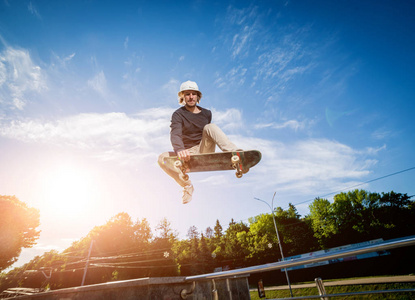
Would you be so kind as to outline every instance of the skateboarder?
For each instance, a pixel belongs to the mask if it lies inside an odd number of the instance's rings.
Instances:
[[[171,123],[170,139],[175,152],[166,152],[160,155],[158,161],[161,168],[176,181],[179,185],[183,187],[183,193],[182,202],[185,204],[191,201],[194,188],[190,180],[184,180],[174,168],[170,168],[162,162],[165,157],[177,155],[181,159],[185,161],[189,160],[191,155],[205,153],[214,153],[216,144],[223,151],[231,151],[240,150],[227,137],[219,127],[211,123],[212,115],[211,111],[198,105],[202,96],[197,84],[192,81],[186,81],[181,84],[178,94],[179,103],[183,105],[172,114]]]

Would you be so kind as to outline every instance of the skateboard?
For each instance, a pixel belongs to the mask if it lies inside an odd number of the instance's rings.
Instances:
[[[192,155],[191,154],[190,159],[187,163],[176,156],[172,156],[164,158],[164,164],[172,168],[176,169],[184,180],[188,180],[189,176],[186,173],[197,172],[230,170],[236,170],[236,177],[241,178],[243,174],[247,173],[251,167],[255,166],[261,159],[261,152],[257,150],[251,150],[247,151],[222,152],[214,153],[208,153]]]

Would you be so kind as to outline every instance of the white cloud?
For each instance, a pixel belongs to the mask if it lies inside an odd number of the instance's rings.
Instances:
[[[223,48],[226,54],[228,52],[233,61],[247,58],[250,53],[254,52],[258,44],[254,41],[257,39],[257,34],[262,32],[261,27],[261,14],[258,13],[258,8],[253,5],[240,9],[233,6],[229,5],[223,15],[220,14],[217,21],[218,27],[220,27],[221,33],[218,39],[219,44],[212,47],[212,54]],[[253,47],[254,51],[250,51]]]
[[[229,179],[228,176],[215,174],[211,176],[206,176],[206,178],[199,180],[199,182],[207,185],[214,186],[223,186],[224,182],[228,182]]]
[[[234,35],[232,45],[232,58],[235,58],[241,55],[243,56],[247,56],[248,55],[249,43],[254,35],[256,30],[253,26],[245,26],[240,33]]]
[[[57,65],[65,68],[69,62],[73,61],[72,60],[76,55],[76,53],[72,53],[66,56],[62,57],[53,52],[52,53],[54,61],[51,66],[54,67]]]
[[[244,136],[242,112],[236,109],[229,109],[225,111],[214,111],[214,121],[226,132],[235,144],[244,149],[257,149],[261,151],[263,156],[262,161],[245,178],[244,183],[253,182],[256,188],[273,188],[281,192],[301,194],[313,194],[320,195],[328,191],[338,190],[352,185],[369,174],[369,169],[377,163],[376,155],[386,147],[357,150],[338,142],[325,139],[311,139],[301,140],[291,143],[284,143],[267,139],[255,138]],[[41,143],[69,149],[80,149],[92,156],[105,161],[112,160],[124,165],[136,165],[143,160],[154,162],[159,153],[171,149],[169,134],[170,116],[176,108],[152,108],[130,115],[115,112],[102,114],[94,113],[76,115],[53,121],[30,120],[24,121],[14,121],[0,125],[0,136],[29,143]],[[215,184],[215,180],[206,180],[205,184]],[[297,125],[284,125],[295,129]],[[229,131],[238,133],[232,135]]]
[[[29,2],[28,7],[29,12],[35,16],[39,19],[43,19],[42,18],[36,6],[34,6],[32,2]]]
[[[336,191],[347,189],[360,183],[370,174],[369,170],[378,160],[366,158],[371,155],[370,149],[362,150],[356,150],[343,144],[325,139],[310,139],[298,141],[291,143],[285,143],[264,139],[248,137],[237,135],[229,135],[230,139],[237,145],[245,150],[252,149],[260,150],[262,154],[262,160],[244,176],[243,180],[234,182],[232,176],[217,174],[206,174],[206,177],[201,177],[200,181],[207,185],[215,186],[220,181],[222,186],[234,184],[248,185],[253,187],[253,192],[274,189],[280,196],[292,198],[294,194],[303,202],[303,196],[315,195],[315,197]]]
[[[376,155],[377,154],[381,151],[386,149],[386,145],[385,144],[379,147],[373,148],[374,147],[369,147],[364,151],[372,155]]]
[[[223,28],[221,36],[221,43],[228,47],[229,55],[232,61],[238,61],[238,67],[233,66],[228,70],[217,72],[215,83],[219,88],[234,84],[241,85],[248,81],[251,87],[258,85],[261,90],[266,96],[278,94],[288,87],[288,83],[294,80],[315,67],[314,58],[315,50],[306,48],[304,42],[310,29],[309,24],[302,27],[277,28],[271,36],[270,30],[263,20],[269,17],[264,12],[260,12],[257,7],[253,5],[242,9],[238,9],[232,6],[228,7],[223,23],[220,23]]]
[[[0,62],[0,87],[6,82],[7,78],[7,72],[5,64],[4,64],[1,59]]]
[[[240,110],[232,108],[225,111],[217,111],[214,109],[212,109],[212,113],[213,117],[212,123],[216,123],[219,126],[225,131],[233,131],[242,127],[243,122],[242,117],[242,113]]]
[[[124,113],[83,113],[52,121],[36,120],[16,120],[1,124],[0,131],[0,136],[30,143],[39,143],[55,145],[59,147],[79,149],[89,152],[94,156],[106,160],[115,160],[127,164],[133,160],[139,160],[150,155],[154,155],[171,149],[169,136],[171,115],[176,108],[153,108],[141,111],[133,115],[128,115]],[[230,109],[225,111],[214,111],[214,122],[228,133],[234,131],[242,126],[242,113],[236,109]]]
[[[224,76],[222,76],[217,72],[216,74],[217,78],[215,79],[215,83],[218,87],[222,88],[233,85],[238,85],[240,86],[244,84],[246,79],[247,68],[246,68],[241,65],[239,65],[239,66],[231,68]]]
[[[108,94],[107,81],[105,75],[103,71],[100,71],[92,78],[87,82],[89,87],[90,87],[98,93],[103,96],[107,96]]]
[[[338,142],[325,139],[312,139],[302,140],[292,143],[284,143],[273,141],[254,138],[232,137],[233,141],[245,149],[259,149],[262,153],[262,160],[258,166],[254,168],[256,176],[254,180],[261,187],[272,187],[281,192],[287,192],[299,194],[314,194],[317,196],[328,191],[338,190],[354,185],[358,181],[369,174],[369,168],[376,164],[376,160],[367,158],[371,153],[371,149],[359,151]]]
[[[279,129],[283,129],[287,128],[292,129],[295,131],[301,130],[305,128],[305,121],[301,122],[296,120],[289,120],[282,123],[274,123],[276,122],[270,123],[263,123],[257,124],[253,127],[256,129],[268,128]]]
[[[180,82],[176,79],[171,78],[167,83],[162,86],[163,90],[167,91],[168,95],[168,97],[170,97],[173,99],[178,97],[177,95],[179,88]]]
[[[69,55],[68,56],[63,58],[63,61],[68,62],[66,61],[70,61],[74,58],[72,57],[75,57],[76,53],[73,53]]]
[[[8,47],[0,53],[0,104],[13,109],[23,110],[28,101],[28,96],[32,93],[39,93],[43,90],[47,89],[46,77],[42,69],[38,66],[34,64],[28,51]]]
[[[382,140],[387,139],[391,137],[395,136],[396,133],[391,130],[385,128],[382,128],[375,130],[371,135],[372,138],[378,140]]]
[[[50,144],[62,147],[70,147],[87,151],[104,160],[116,160],[127,164],[132,159],[137,161],[154,152],[158,152],[162,149],[170,149],[168,136],[170,116],[173,110],[168,108],[157,108],[143,111],[138,114],[129,116],[123,113],[110,113],[102,114],[92,113],[75,115],[54,121],[44,122],[40,120],[14,121],[8,124],[2,124],[0,131],[0,136],[30,142]]]
[[[255,74],[254,81],[272,80],[274,83],[275,89],[280,90],[284,90],[288,82],[312,68],[314,66],[309,62],[301,62],[304,55],[304,50],[301,42],[291,38],[291,35],[284,38],[283,42],[268,50],[259,55],[255,64]]]

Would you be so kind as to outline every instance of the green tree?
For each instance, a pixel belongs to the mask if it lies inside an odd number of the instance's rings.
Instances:
[[[347,243],[354,243],[362,241],[362,237],[364,239],[364,223],[370,223],[370,220],[364,218],[369,215],[367,213],[368,206],[366,202],[370,194],[363,190],[355,190],[347,193],[341,193],[334,196],[334,201],[332,204],[333,216],[335,221],[336,235],[333,235],[329,244],[330,247],[341,245]]]
[[[414,203],[406,194],[401,194],[392,192],[379,194],[377,193],[370,193],[364,190],[355,190],[344,193],[340,193],[334,196],[334,200],[332,204],[327,199],[315,199],[310,206],[310,213],[308,216],[314,230],[314,234],[322,247],[332,247],[351,243],[355,243],[371,239],[380,238],[389,239],[413,234],[415,227],[413,220],[415,216]]]
[[[14,196],[0,196],[0,271],[5,269],[16,262],[23,248],[31,248],[39,237],[40,231],[36,229],[40,225],[39,220],[39,212],[37,209],[28,207],[25,203],[20,201]]]
[[[93,254],[104,255],[121,255],[124,249],[133,249],[137,244],[137,237],[134,224],[130,216],[124,212],[118,214],[110,219],[105,225],[95,227],[89,234],[90,239],[94,239],[94,250]]]
[[[140,250],[146,251],[151,241],[153,236],[150,225],[146,218],[144,218],[141,220],[138,219],[136,223],[134,225],[134,231],[135,239],[137,240],[138,246],[142,249]]]
[[[364,214],[362,214],[362,218],[366,222],[357,222],[355,229],[366,239],[382,238],[387,239],[411,235],[415,232],[415,223],[413,222],[415,215],[415,202],[410,200],[410,197],[405,194],[392,192],[379,194],[375,193],[368,193],[366,198],[364,200]]]
[[[196,226],[191,226],[188,230],[187,237],[190,239],[188,240],[196,239],[197,241],[199,234],[199,233]]]
[[[199,269],[200,273],[208,273],[213,272],[214,268],[214,263],[212,255],[212,251],[210,250],[206,239],[202,233],[201,236],[199,243],[199,253],[200,259],[199,259],[201,267]]]
[[[280,206],[276,210],[276,221],[279,233],[285,256],[289,256],[304,253],[318,249],[318,244],[317,240],[313,235],[313,231],[309,222],[298,214],[296,207],[289,202],[289,209],[283,210]]]
[[[247,259],[248,257],[251,264],[260,264],[279,260],[277,259],[281,258],[280,252],[278,249],[278,241],[273,221],[273,218],[271,214],[261,214],[251,218],[249,218],[250,227],[249,225],[249,231],[245,234],[240,234],[240,239],[245,241],[244,246],[248,251]]]
[[[245,262],[245,258],[248,254],[248,250],[245,246],[245,238],[246,234],[249,230],[249,227],[244,223],[242,221],[237,223],[232,219],[226,231],[226,233],[223,237],[225,253],[225,259],[231,263],[234,268],[243,266]]]
[[[157,234],[155,240],[159,239],[171,242],[177,239],[177,232],[171,228],[171,223],[166,219],[168,218],[163,218],[158,224],[156,228],[156,232]]]
[[[134,223],[127,213],[123,212],[114,216],[104,225],[94,227],[86,237],[75,242],[67,249],[62,254],[68,257],[66,258],[61,271],[61,283],[65,282],[70,286],[74,286],[79,285],[82,279],[83,271],[92,241],[92,250],[86,280],[87,284],[116,280],[122,280],[141,277],[147,277],[150,273],[150,268],[148,262],[152,253],[150,248],[152,235],[150,227],[146,219],[140,220]],[[55,284],[61,284],[56,280]]]
[[[190,244],[189,240],[176,240],[172,246],[172,251],[176,261],[178,265],[178,270],[180,274],[180,275],[184,276],[186,275],[190,275],[190,265],[189,261],[190,255]]]
[[[338,231],[336,224],[333,209],[330,202],[327,199],[317,198],[309,206],[310,213],[306,216],[310,221],[311,225],[314,232],[314,236],[317,238],[318,242],[321,247],[325,247],[325,246],[334,234],[335,235]]]
[[[211,227],[207,227],[205,231],[205,236],[208,240],[209,239],[213,238],[214,234],[214,232],[212,228]]]
[[[217,218],[216,223],[214,227],[214,238],[218,240],[223,236],[223,229],[218,219]]]
[[[150,275],[153,277],[168,276],[173,276],[177,275],[179,271],[177,263],[172,250],[174,245],[177,240],[177,232],[171,228],[171,223],[166,219],[168,218],[163,218],[159,223],[156,228],[156,236],[151,244],[152,256],[154,259],[151,263],[152,266]]]
[[[225,241],[223,238],[223,228],[221,225],[219,220],[217,218],[213,231],[213,236],[210,240],[210,246],[213,250],[213,255],[215,259],[215,263],[216,267],[218,267],[222,266],[223,260],[224,260],[226,255],[225,246]]]
[[[285,211],[280,207],[276,208],[275,213],[275,221],[278,231],[278,236],[277,235],[272,214],[262,214],[249,219],[249,231],[246,235],[246,243],[245,247],[250,250],[248,255],[251,264],[261,264],[276,261],[281,258],[281,253],[279,247],[280,242],[285,256],[289,256],[303,253],[314,250],[318,247],[317,239],[313,236],[313,231],[310,224],[306,219],[301,218],[293,204],[289,204],[289,208]],[[280,240],[277,240],[279,235]]]

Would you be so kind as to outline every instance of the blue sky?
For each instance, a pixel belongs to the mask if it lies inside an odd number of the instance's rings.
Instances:
[[[413,183],[415,165],[413,151],[415,76],[413,1],[90,1],[4,1],[0,5],[0,195],[14,195],[31,206],[40,209],[42,234],[36,247],[23,251],[17,266],[50,249],[62,250],[86,235],[94,226],[103,224],[119,212],[125,211],[135,219],[147,218],[153,229],[162,218],[167,218],[183,239],[193,224],[201,232],[219,220],[225,228],[231,219],[247,222],[248,218],[268,211],[268,207],[253,198],[270,201],[276,191],[275,206],[287,207],[291,201],[303,216],[308,213],[308,206],[314,198],[357,186],[373,192],[395,192],[415,194]],[[193,201],[187,205],[181,205],[181,189],[156,165],[158,154],[170,150],[169,125],[171,113],[178,107],[177,92],[182,81],[195,80],[204,94],[200,105],[213,111],[213,119],[240,148],[261,150],[263,160],[240,180],[230,172],[200,173],[191,175],[195,188]],[[368,183],[362,183],[404,170],[408,171]]]

